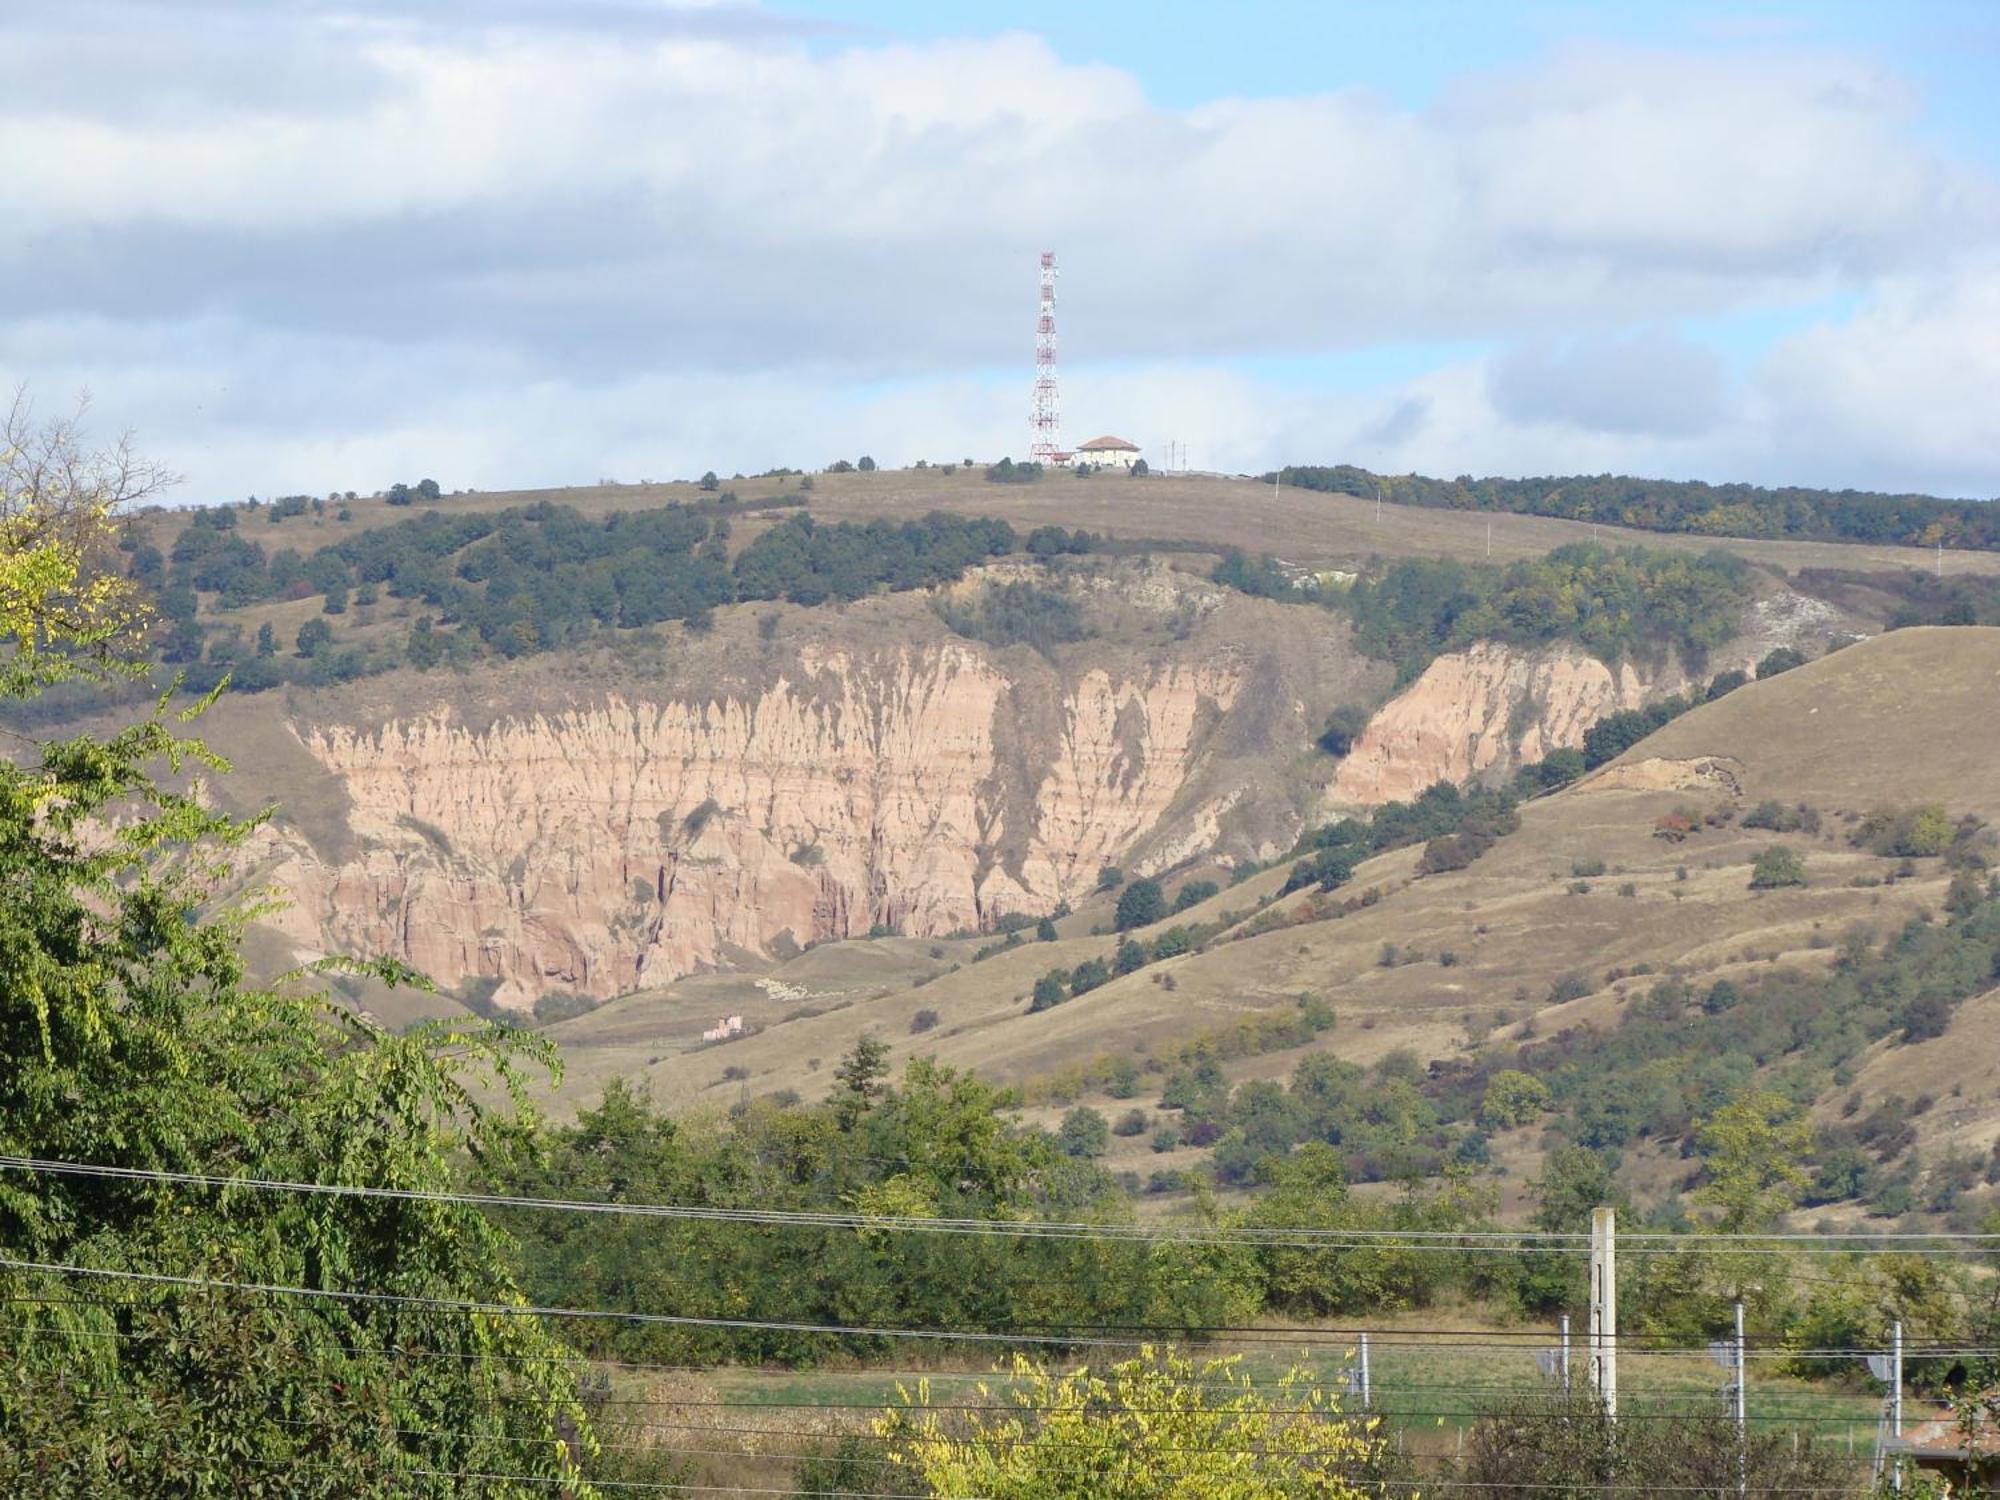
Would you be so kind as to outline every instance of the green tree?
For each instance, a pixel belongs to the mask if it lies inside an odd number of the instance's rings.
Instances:
[[[1055,923],[1051,917],[1045,915],[1039,919],[1036,925],[1036,936],[1038,941],[1052,942],[1057,940],[1059,935]]]
[[[1789,647],[1779,647],[1771,651],[1757,663],[1756,675],[1759,680],[1764,680],[1794,669],[1805,664],[1806,658],[1800,651]]]
[[[1150,878],[1142,878],[1132,882],[1121,892],[1115,911],[1115,928],[1122,932],[1156,922],[1168,914],[1168,906],[1162,889],[1158,881]]]
[[[925,1382],[875,1424],[897,1459],[930,1494],[1008,1497],[1012,1500],[1158,1500],[1167,1496],[1228,1500],[1359,1500],[1380,1447],[1367,1422],[1341,1420],[1337,1398],[1299,1369],[1262,1391],[1236,1358],[1209,1361],[1200,1366],[1172,1349],[1150,1348],[1103,1371],[1055,1372],[1020,1358],[1004,1391],[1015,1411],[989,1416],[932,1408]]]
[[[709,470],[704,473],[699,481],[699,488],[705,492],[713,492],[719,489],[720,481],[715,471]]]
[[[421,670],[428,670],[436,666],[444,653],[444,641],[434,629],[429,616],[421,616],[411,630],[406,641],[405,654],[409,664]]]
[[[1584,1146],[1564,1145],[1550,1152],[1544,1160],[1541,1176],[1529,1184],[1535,1203],[1531,1221],[1536,1229],[1560,1233],[1577,1233],[1588,1227],[1592,1210],[1598,1207],[1623,1208],[1627,1197],[1617,1182],[1613,1162],[1602,1153]]]
[[[1717,1210],[1716,1228],[1725,1233],[1763,1232],[1796,1203],[1811,1177],[1804,1163],[1810,1158],[1814,1140],[1812,1126],[1793,1103],[1773,1093],[1752,1090],[1718,1109],[1698,1130],[1697,1144],[1707,1176],[1693,1194],[1696,1200]]]
[[[1354,742],[1365,729],[1369,716],[1367,710],[1355,705],[1344,705],[1334,709],[1329,715],[1324,727],[1316,742],[1320,749],[1334,758],[1343,758],[1349,753]]]
[[[1544,1114],[1552,1107],[1553,1097],[1547,1085],[1532,1075],[1513,1069],[1502,1069],[1493,1074],[1489,1081],[1479,1111],[1479,1123],[1490,1129],[1503,1129],[1524,1125]]]
[[[312,618],[299,628],[295,638],[298,654],[308,658],[317,656],[332,640],[332,629],[323,618]]]
[[[1051,1008],[1069,998],[1068,975],[1066,971],[1056,970],[1045,973],[1038,978],[1033,989],[1030,1008],[1031,1013]]]
[[[1759,853],[1754,861],[1750,885],[1750,889],[1766,889],[1806,885],[1807,877],[1803,861],[1796,851],[1785,845],[1771,845]]]
[[[1065,1155],[1082,1159],[1093,1160],[1104,1155],[1109,1150],[1110,1134],[1108,1123],[1100,1112],[1087,1106],[1078,1105],[1066,1113],[1057,1132],[1057,1145]]]
[[[860,472],[874,472],[877,467],[876,461],[870,456],[864,454],[860,457],[855,466]]]
[[[260,624],[256,637],[255,654],[261,658],[269,658],[276,655],[277,647],[274,628],[271,622],[267,621]]]
[[[485,1214],[455,1204],[8,1172],[0,1191],[0,1296],[12,1309],[0,1335],[0,1492],[25,1495],[400,1495],[431,1486],[436,1472],[488,1471],[591,1494],[579,1471],[597,1449],[559,1346],[532,1317],[449,1306],[501,1307],[517,1298],[508,1239]],[[121,729],[49,741],[0,765],[0,1153],[129,1169],[433,1192],[454,1187],[453,1151],[505,1154],[522,1138],[520,1118],[473,1102],[491,1091],[502,1100],[553,1054],[536,1040],[484,1025],[424,1024],[395,1036],[314,989],[306,973],[253,983],[243,956],[244,929],[257,909],[234,896],[233,854],[255,831],[183,789],[187,769],[224,767],[158,709]],[[0,498],[0,654],[10,695],[118,675],[110,618],[136,623],[128,597],[93,573],[121,469],[77,455],[67,470],[80,484]],[[295,1287],[338,1296],[272,1295],[235,1286]],[[385,961],[365,967],[389,983],[413,977]]]
[[[882,1095],[888,1071],[888,1043],[872,1033],[863,1035],[835,1069],[836,1088],[831,1098],[836,1118],[842,1130],[852,1130]]]

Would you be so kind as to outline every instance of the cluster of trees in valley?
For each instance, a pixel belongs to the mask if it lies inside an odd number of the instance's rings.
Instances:
[[[1568,639],[1606,660],[1654,655],[1671,645],[1695,668],[1736,633],[1751,592],[1752,569],[1739,558],[1721,550],[1695,556],[1677,551],[1578,543],[1556,548],[1544,557],[1500,566],[1446,559],[1399,559],[1346,587],[1325,587],[1272,561],[1231,552],[1214,570],[1214,581],[1262,597],[1327,604],[1352,618],[1357,643],[1372,655],[1394,663],[1402,680],[1416,676],[1437,656],[1487,639],[1532,646]]]

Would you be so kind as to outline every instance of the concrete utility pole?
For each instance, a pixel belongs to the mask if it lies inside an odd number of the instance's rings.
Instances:
[[[1371,1382],[1368,1334],[1364,1331],[1359,1334],[1358,1363],[1361,1405],[1364,1411],[1370,1410],[1371,1404]]]
[[[1747,1494],[1747,1368],[1743,1305],[1739,1300],[1735,1305],[1735,1353],[1734,1413],[1739,1439],[1739,1495]]]
[[[1571,1337],[1570,1318],[1568,1314],[1563,1314],[1560,1321],[1560,1349],[1559,1370],[1563,1392],[1567,1395],[1571,1389],[1570,1347]]]
[[[1902,1437],[1903,1350],[1902,1325],[1899,1319],[1892,1323],[1891,1431],[1893,1437]]]
[[[1611,1418],[1617,1416],[1617,1328],[1615,1239],[1615,1210],[1607,1206],[1593,1209],[1590,1246],[1589,1372],[1592,1389]]]

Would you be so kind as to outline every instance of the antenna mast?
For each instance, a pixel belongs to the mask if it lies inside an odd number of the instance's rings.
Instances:
[[[1061,451],[1059,397],[1056,368],[1056,333],[1055,316],[1057,265],[1054,251],[1043,251],[1040,256],[1040,288],[1036,348],[1036,372],[1031,409],[1031,439],[1029,457],[1034,462],[1048,464],[1056,462]]]

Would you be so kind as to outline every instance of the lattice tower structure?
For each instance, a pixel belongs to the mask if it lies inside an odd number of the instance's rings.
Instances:
[[[1036,372],[1031,409],[1030,460],[1044,464],[1061,462],[1065,456],[1061,444],[1059,391],[1057,378],[1056,285],[1058,269],[1054,251],[1043,251],[1040,256],[1039,304],[1036,337]]]

